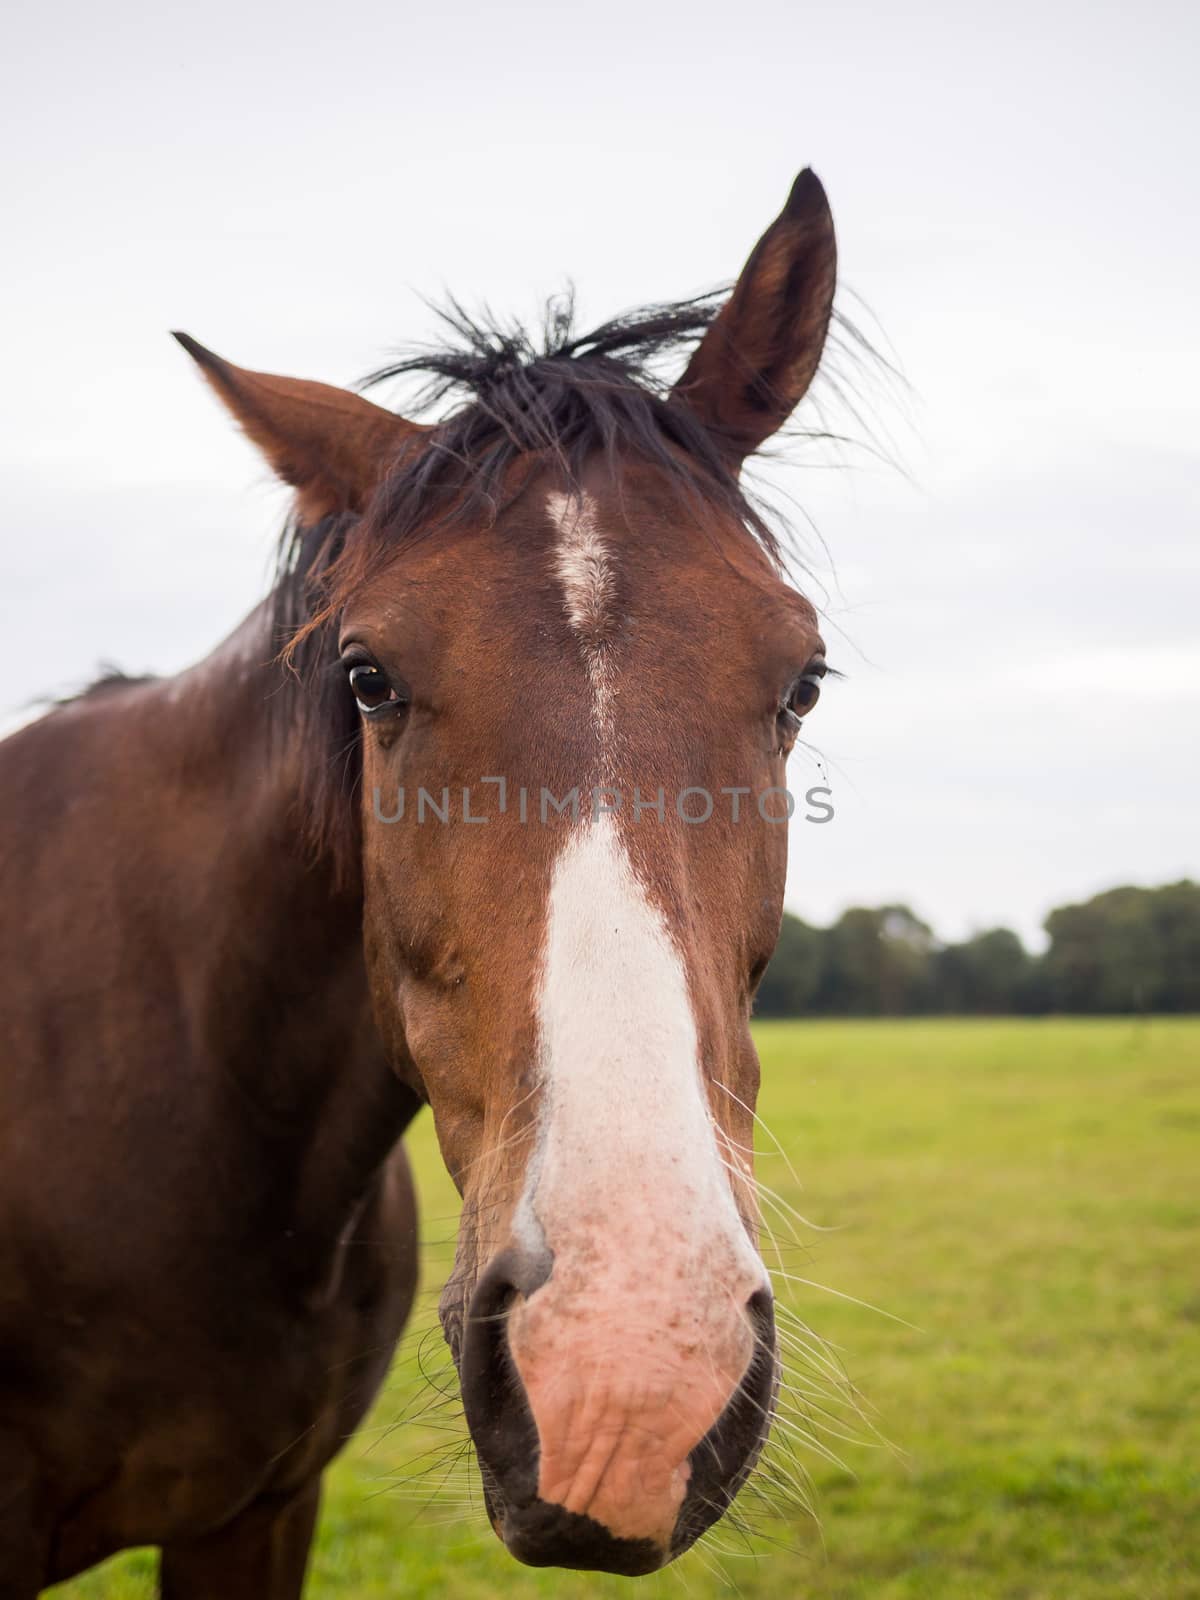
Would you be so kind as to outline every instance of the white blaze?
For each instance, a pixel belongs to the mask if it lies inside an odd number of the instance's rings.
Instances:
[[[613,1239],[614,1230],[625,1233],[617,1251],[641,1270],[639,1242],[652,1254],[663,1245],[657,1226],[666,1223],[683,1249],[675,1267],[688,1277],[700,1267],[697,1254],[717,1254],[746,1281],[745,1296],[767,1283],[765,1271],[744,1230],[720,1156],[702,1079],[697,1031],[684,962],[664,917],[639,881],[615,817],[583,817],[554,863],[538,1007],[541,1088],[540,1133],[515,1223],[527,1245],[559,1248],[566,1235]],[[612,670],[604,635],[614,591],[612,560],[599,532],[594,501],[555,494],[548,507],[561,532],[555,559],[572,625],[579,633],[592,685],[602,761],[616,736],[611,724]]]
[[[556,549],[556,568],[565,592],[567,612],[575,629],[582,635],[594,633],[603,627],[613,595],[613,574],[609,552],[598,530],[595,501],[585,493],[575,497],[556,492],[549,497],[549,510],[561,534]]]
[[[598,529],[596,507],[592,497],[582,492],[575,496],[558,493],[550,495],[547,508],[560,533],[555,552],[555,568],[563,588],[566,614],[580,642],[593,691],[595,721],[604,741],[611,737],[611,671],[606,634],[616,593],[611,555]]]
[[[736,1210],[728,1177],[722,1167],[701,1080],[697,1034],[685,968],[662,916],[639,883],[613,817],[605,815],[583,822],[554,864],[538,1010],[542,1096],[539,1146],[519,1220],[554,1249],[562,1242],[559,1230],[613,1240],[614,1252],[641,1270],[639,1244],[661,1260],[663,1221],[687,1253],[733,1245],[742,1265],[758,1267],[747,1295],[766,1280]]]

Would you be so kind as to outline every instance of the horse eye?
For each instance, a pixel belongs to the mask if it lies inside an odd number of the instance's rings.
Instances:
[[[382,670],[373,664],[360,662],[349,669],[349,682],[359,707],[365,714],[371,714],[390,704],[400,705],[401,697],[391,685]]]
[[[804,672],[792,685],[787,696],[784,709],[798,719],[807,714],[816,704],[820,696],[821,682],[828,670],[824,656],[816,656],[808,664]]]
[[[788,698],[787,707],[795,716],[802,717],[816,705],[820,694],[820,685],[818,681],[806,675],[798,680],[793,686]]]

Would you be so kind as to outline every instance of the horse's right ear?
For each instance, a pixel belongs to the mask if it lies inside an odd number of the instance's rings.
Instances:
[[[796,179],[783,210],[763,235],[746,263],[730,297],[703,338],[671,396],[700,416],[735,461],[751,453],[782,425],[808,389],[818,369],[831,316],[836,278],[836,247],[833,220],[823,186],[811,169],[804,169]]]
[[[280,377],[242,369],[228,363],[180,331],[173,335],[198,364],[207,380],[276,473],[297,490],[297,510],[302,522],[313,523],[332,513],[361,510],[403,447],[420,430],[418,426],[346,390],[316,382]]]

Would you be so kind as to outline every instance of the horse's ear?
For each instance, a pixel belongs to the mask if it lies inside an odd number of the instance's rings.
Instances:
[[[797,176],[784,209],[755,246],[728,301],[709,328],[673,392],[673,398],[689,405],[739,460],[755,450],[784,423],[811,384],[819,364],[832,311],[836,274],[836,247],[833,220],[823,186],[810,168]]]
[[[301,520],[310,524],[331,513],[361,510],[407,440],[419,431],[418,426],[348,391],[316,382],[275,376],[238,368],[219,357],[182,332],[173,335],[197,362],[207,380],[278,475],[297,489],[297,510]]]

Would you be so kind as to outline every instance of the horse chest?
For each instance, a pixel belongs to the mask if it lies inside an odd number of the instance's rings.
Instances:
[[[98,1438],[78,1439],[92,1465],[104,1463],[103,1477],[65,1508],[56,1528],[54,1578],[64,1578],[127,1546],[184,1540],[220,1526],[265,1492],[285,1492],[319,1470],[337,1446],[334,1437],[344,1398],[320,1368],[319,1351],[335,1359],[342,1340],[313,1338],[311,1355],[284,1350],[273,1362],[233,1352],[220,1364],[183,1337],[177,1353],[193,1368],[186,1382],[167,1372],[143,1374],[154,1402],[129,1408],[130,1396],[115,1392],[93,1396],[92,1420],[118,1412],[122,1420],[103,1448]]]
[[[416,1273],[413,1216],[403,1153],[397,1151],[390,1186],[367,1208],[345,1253],[345,1268],[321,1304],[306,1303],[280,1287],[280,1279],[241,1263],[222,1283],[205,1269],[185,1290],[189,1313],[181,1316],[173,1300],[120,1306],[97,1339],[94,1325],[59,1374],[67,1391],[56,1396],[50,1451],[59,1461],[51,1477],[63,1488],[75,1476],[67,1462],[90,1464],[87,1487],[76,1481],[61,1514],[56,1536],[55,1577],[65,1577],[124,1547],[185,1539],[220,1526],[262,1495],[286,1495],[317,1476],[355,1428],[377,1391],[411,1303]],[[87,1352],[104,1350],[104,1365]]]

